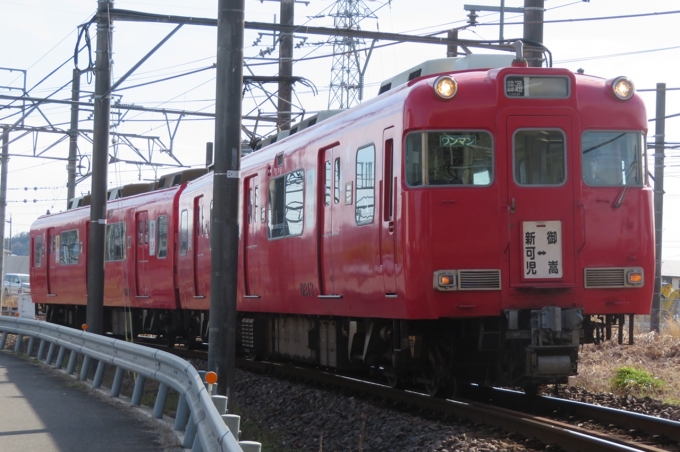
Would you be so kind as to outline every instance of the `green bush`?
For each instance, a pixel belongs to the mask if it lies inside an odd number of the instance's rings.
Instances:
[[[622,392],[631,392],[645,395],[663,387],[663,381],[655,377],[643,369],[628,367],[622,367],[616,370],[616,373],[611,382],[614,390]]]

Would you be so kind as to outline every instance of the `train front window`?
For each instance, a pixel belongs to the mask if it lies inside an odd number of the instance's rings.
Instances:
[[[530,130],[518,130],[514,135],[513,142],[514,164],[514,174],[515,182],[519,185],[539,185],[543,186],[562,185],[566,179],[566,152],[565,136],[561,130],[532,129]]]
[[[408,134],[405,141],[406,163],[406,174],[407,182],[410,186],[439,185],[488,186],[493,180],[493,144],[491,134],[481,131],[439,131],[435,132],[421,132]]]
[[[584,133],[582,137],[582,169],[583,181],[590,186],[643,186],[643,151],[644,147],[643,134],[638,132],[608,132],[590,131]]]

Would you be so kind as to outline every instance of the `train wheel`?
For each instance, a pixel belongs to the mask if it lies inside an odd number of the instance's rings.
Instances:
[[[456,388],[455,379],[447,375],[446,368],[442,355],[438,347],[434,345],[428,352],[428,368],[424,374],[425,388],[427,394],[433,397],[444,398],[449,398],[453,396]]]
[[[385,368],[385,376],[387,380],[388,385],[393,389],[397,389],[401,387],[402,386],[401,382],[396,373],[396,372],[392,366],[391,365]]]

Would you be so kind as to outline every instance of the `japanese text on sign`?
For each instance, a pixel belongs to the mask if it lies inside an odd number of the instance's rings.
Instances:
[[[548,221],[546,222],[523,222],[523,273],[525,279],[562,278],[562,264],[561,221]]]

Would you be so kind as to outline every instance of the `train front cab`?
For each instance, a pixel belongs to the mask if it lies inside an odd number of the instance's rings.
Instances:
[[[612,81],[581,79],[579,86],[573,73],[563,70],[512,68],[489,71],[488,76],[497,89],[496,99],[487,99],[483,89],[473,89],[479,75],[461,73],[458,96],[448,103],[414,102],[406,107],[405,168],[407,191],[402,227],[407,230],[404,258],[414,302],[429,307],[433,318],[452,319],[451,328],[440,335],[438,349],[465,362],[482,364],[477,371],[462,371],[474,379],[484,378],[489,383],[531,387],[539,383],[561,383],[577,373],[578,346],[600,335],[602,324],[592,316],[618,314],[641,314],[648,313],[654,260],[650,189],[646,186],[644,137],[646,122],[643,103],[636,97],[622,100],[613,94]],[[409,322],[410,335],[402,333],[394,354],[408,360],[419,340],[427,344],[427,322]],[[424,298],[420,287],[429,280],[435,290]],[[485,184],[477,167],[494,168]],[[418,267],[433,270],[417,282]],[[597,159],[602,165],[593,173],[589,161]],[[492,114],[482,106],[495,105]]]

